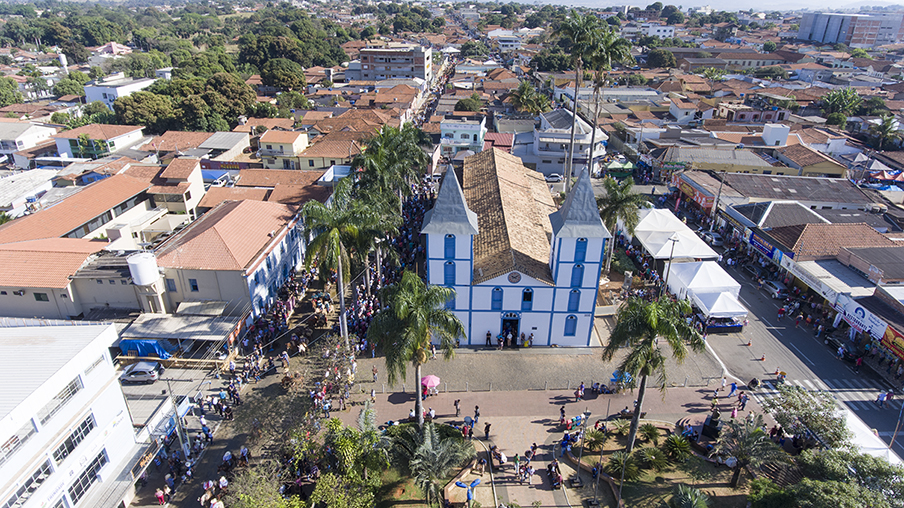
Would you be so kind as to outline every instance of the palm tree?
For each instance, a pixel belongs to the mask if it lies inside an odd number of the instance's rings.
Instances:
[[[634,61],[631,51],[632,45],[625,39],[619,36],[608,24],[601,28],[599,43],[589,61],[589,65],[594,71],[594,112],[592,125],[593,127],[590,146],[589,168],[592,174],[592,166],[593,154],[598,123],[600,102],[599,97],[601,88],[608,85],[608,74],[611,70],[613,62],[625,64]]]
[[[901,135],[898,131],[899,124],[892,114],[882,115],[880,124],[870,126],[870,130],[876,138],[878,142],[878,150],[882,150],[883,145],[889,141],[900,139]]]
[[[325,282],[330,279],[330,270],[336,270],[338,278],[337,290],[340,302],[340,332],[348,349],[349,343],[345,304],[345,281],[349,279],[350,259],[349,249],[357,244],[360,229],[372,226],[376,219],[375,215],[368,213],[359,205],[352,205],[345,207],[332,205],[328,206],[313,200],[306,203],[302,209],[302,215],[305,237],[316,234],[309,244],[305,256],[305,268],[309,269],[316,258],[320,279]]]
[[[578,119],[578,92],[580,87],[582,75],[582,69],[584,61],[592,56],[598,46],[601,33],[601,20],[593,14],[580,15],[573,9],[569,17],[561,23],[555,33],[572,43],[570,49],[575,69],[575,82],[572,108],[573,120],[570,137],[569,154],[566,161],[565,178],[565,191],[567,195],[571,186],[572,170],[574,154],[575,130]]]
[[[709,508],[709,497],[701,491],[693,487],[682,484],[678,486],[675,493],[668,503],[668,508]]]
[[[854,88],[849,87],[832,90],[823,97],[822,101],[828,113],[840,113],[846,115],[856,109],[862,101],[862,99]]]
[[[402,462],[407,467],[419,488],[424,492],[426,504],[432,506],[441,502],[443,485],[450,473],[475,455],[474,447],[459,436],[441,437],[433,423],[429,423],[419,430],[410,426],[404,429],[397,436],[391,439],[391,445],[398,462]]]
[[[730,487],[737,487],[742,469],[748,466],[759,467],[766,464],[783,463],[790,462],[788,455],[772,441],[769,435],[763,430],[764,422],[762,414],[758,414],[753,418],[747,417],[741,421],[732,420],[727,422],[720,433],[710,456],[722,455],[726,458],[734,457],[736,461],[730,483]]]
[[[728,72],[724,69],[712,67],[707,67],[702,70],[702,76],[706,79],[710,81],[710,96],[714,95],[714,83],[717,81],[722,81]]]
[[[386,307],[374,317],[367,334],[384,350],[388,378],[391,385],[399,377],[406,379],[407,366],[409,362],[414,366],[416,383],[420,383],[422,366],[427,360],[427,350],[430,346],[432,337],[438,339],[444,358],[448,360],[454,357],[453,342],[466,334],[463,325],[451,310],[447,309],[447,303],[456,296],[453,289],[439,286],[427,285],[416,273],[406,270],[398,283],[385,288],[381,299]],[[415,387],[418,425],[423,426],[422,396]]]
[[[5,212],[0,212],[0,225],[10,222],[15,218]]]
[[[600,211],[600,216],[607,229],[614,234],[619,219],[624,226],[627,233],[632,235],[639,221],[639,210],[651,206],[645,195],[638,194],[633,191],[634,182],[632,178],[626,178],[620,183],[609,175],[602,183],[607,195],[597,197],[597,204]],[[609,241],[605,272],[608,273],[614,251],[614,238]]]
[[[658,388],[662,391],[666,389],[667,375],[665,367],[666,356],[658,344],[659,339],[663,339],[671,350],[672,355],[680,363],[687,357],[687,344],[695,351],[703,351],[704,343],[700,334],[684,319],[692,310],[687,300],[677,301],[666,299],[650,302],[633,296],[618,309],[616,325],[611,332],[609,342],[603,350],[603,360],[607,362],[623,347],[632,347],[619,366],[620,370],[640,380],[637,399],[628,439],[627,453],[633,450],[649,376],[656,375]]]
[[[551,110],[550,105],[549,97],[542,93],[537,92],[535,88],[527,81],[522,81],[517,89],[512,92],[512,104],[517,110],[535,115]]]

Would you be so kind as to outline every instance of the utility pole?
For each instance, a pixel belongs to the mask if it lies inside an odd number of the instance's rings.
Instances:
[[[720,183],[717,196],[713,206],[712,213],[711,222],[709,230],[712,233],[714,225],[716,216],[718,212],[718,207],[720,199],[725,177],[725,172],[723,171],[720,175]]]
[[[186,445],[185,430],[183,426],[181,416],[179,415],[178,406],[173,395],[170,379],[164,379],[168,387],[168,397],[173,407],[177,433],[184,458],[188,458],[188,449]]]

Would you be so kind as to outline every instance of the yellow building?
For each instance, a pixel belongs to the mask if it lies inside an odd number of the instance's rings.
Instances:
[[[259,155],[265,169],[287,169],[292,170],[301,169],[299,156],[309,145],[308,134],[301,132],[269,130],[260,137],[260,146]]]

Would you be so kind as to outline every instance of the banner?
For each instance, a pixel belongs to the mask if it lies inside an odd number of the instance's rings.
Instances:
[[[904,336],[896,330],[890,326],[888,326],[882,338],[881,343],[882,346],[888,349],[900,359],[904,359]]]
[[[878,340],[882,340],[889,326],[884,321],[867,310],[846,294],[839,294],[835,308],[842,316],[845,321],[849,323],[851,327],[862,333],[866,333]]]

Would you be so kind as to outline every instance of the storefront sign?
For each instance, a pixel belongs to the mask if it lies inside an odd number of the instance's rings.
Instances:
[[[835,304],[837,297],[837,292],[824,283],[821,279],[811,273],[786,256],[781,259],[780,265],[806,284],[809,288],[817,292],[825,298],[831,305]]]
[[[765,255],[765,256],[778,262],[782,259],[782,253],[760,235],[752,231],[749,238],[750,245],[754,247]]]
[[[835,308],[842,315],[843,319],[859,332],[868,334],[878,340],[882,340],[888,327],[884,321],[867,310],[846,294],[842,294],[838,296]]]
[[[881,341],[881,345],[888,349],[899,358],[904,359],[904,336],[892,327],[888,326]]]
[[[682,177],[678,186],[682,193],[683,193],[700,206],[705,209],[711,209],[715,199],[711,196],[707,196],[697,189],[689,182]]]

